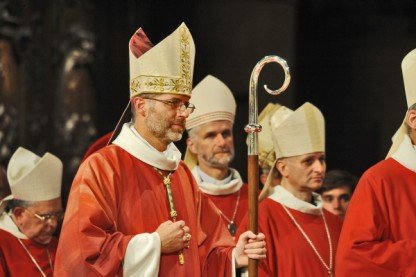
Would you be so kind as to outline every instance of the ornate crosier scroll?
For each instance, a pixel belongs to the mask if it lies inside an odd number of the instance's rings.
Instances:
[[[249,87],[249,123],[246,125],[245,130],[248,135],[248,188],[249,230],[256,234],[258,231],[258,198],[259,192],[258,183],[259,179],[258,156],[258,132],[260,132],[262,128],[258,123],[257,85],[259,75],[263,67],[268,63],[274,62],[280,64],[284,71],[285,77],[283,85],[277,90],[270,90],[265,84],[264,87],[269,94],[278,95],[287,89],[291,78],[289,68],[285,60],[275,55],[265,57],[258,62],[254,68],[251,75]],[[249,259],[248,271],[250,277],[257,277],[258,269],[258,265],[257,260]]]

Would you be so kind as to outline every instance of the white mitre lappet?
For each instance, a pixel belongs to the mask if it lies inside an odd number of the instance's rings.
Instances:
[[[260,198],[267,196],[269,188],[271,184],[274,171],[277,170],[275,165],[277,160],[281,158],[297,156],[310,153],[319,152],[325,152],[325,123],[324,118],[320,110],[309,102],[307,102],[297,109],[298,110],[293,111],[283,106],[276,110],[270,117],[270,123],[276,159],[273,164],[264,187],[261,193]]]
[[[401,65],[403,77],[406,96],[407,104],[407,108],[409,108],[416,103],[416,49],[414,49],[405,56],[403,60]],[[392,138],[392,145],[388,153],[386,158],[387,158],[394,154],[397,150],[403,141],[407,134],[407,130],[406,123],[407,111],[403,122]]]
[[[195,87],[192,92],[192,96],[190,102],[195,105],[196,109],[186,120],[186,130],[188,131],[197,126],[210,122],[220,120],[226,120],[234,123],[236,108],[236,102],[230,89],[221,81],[213,76],[208,75],[197,85]],[[188,149],[187,150],[185,156],[184,161],[191,170],[197,165],[197,156]]]
[[[10,186],[11,194],[5,198],[0,203],[0,212],[4,212],[4,208],[8,201],[15,199],[32,202],[45,201],[55,199],[61,197],[61,190],[63,165],[60,159],[49,153],[45,153],[42,158],[22,147],[19,147],[12,156],[9,162],[7,170],[7,178]]]

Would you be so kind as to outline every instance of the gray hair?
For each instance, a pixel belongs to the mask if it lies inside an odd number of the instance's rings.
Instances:
[[[15,208],[20,207],[27,208],[35,204],[35,202],[28,201],[16,199],[12,199],[7,203],[7,207],[6,210],[9,211],[13,211]]]

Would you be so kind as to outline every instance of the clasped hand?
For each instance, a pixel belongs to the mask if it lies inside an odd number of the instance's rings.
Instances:
[[[161,253],[167,254],[180,251],[185,248],[189,248],[189,244],[191,239],[191,235],[189,233],[189,227],[184,224],[186,223],[182,220],[174,222],[169,220],[160,224],[156,231],[159,235],[161,242]]]

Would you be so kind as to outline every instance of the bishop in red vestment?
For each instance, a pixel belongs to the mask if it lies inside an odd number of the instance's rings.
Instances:
[[[53,276],[53,266],[57,245],[57,240],[53,235],[62,216],[61,197],[60,199],[63,163],[54,155],[47,153],[41,157],[26,149],[19,147],[10,159],[7,171],[7,176],[11,194],[0,201],[0,276]]]
[[[187,140],[187,149],[184,161],[190,168],[202,192],[206,194],[215,205],[217,209],[222,216],[224,224],[228,229],[230,233],[234,236],[237,229],[248,208],[248,185],[244,184],[238,171],[230,167],[235,155],[233,135],[233,127],[236,109],[236,103],[233,95],[230,89],[221,81],[212,75],[208,75],[193,89],[192,98],[192,103],[199,107],[195,112],[190,115],[186,122],[186,127],[189,137]]]
[[[56,269],[56,276],[116,276],[120,275],[127,255],[133,261],[140,260],[139,265],[143,267],[142,274],[156,272],[160,276],[198,276],[204,271],[207,276],[229,276],[232,271],[231,251],[234,244],[226,229],[222,227],[222,219],[205,196],[199,191],[196,183],[187,167],[181,161],[170,176],[174,207],[178,215],[177,220],[184,220],[192,237],[188,247],[183,250],[185,265],[180,265],[178,261],[178,253],[164,254],[160,255],[160,240],[155,231],[161,223],[170,219],[170,208],[166,188],[163,183],[163,177],[153,166],[143,161],[141,153],[146,151],[146,147],[126,124],[115,143],[96,152],[82,164],[72,186],[59,245]],[[128,147],[134,139],[140,142],[132,147]]]
[[[402,62],[402,70],[408,108],[403,122],[393,138],[393,143],[386,159],[373,166],[364,173],[359,182],[348,209],[340,239],[336,270],[337,276],[352,276],[356,275],[384,277],[407,276],[412,277],[416,276],[416,145],[416,48],[405,56]]]
[[[323,205],[320,195],[314,192],[321,187],[326,170],[325,153],[324,119],[322,114],[316,107],[309,103],[305,103],[294,112],[283,106],[274,109],[269,117],[270,129],[276,157],[261,195],[265,195],[268,197],[260,202],[258,226],[260,232],[264,233],[266,237],[267,258],[259,262],[259,276],[333,276],[335,256],[341,225],[341,220],[323,209]],[[281,180],[280,184],[272,187],[272,183],[277,171]],[[248,223],[244,222],[240,228],[238,234],[244,230]]]
[[[124,124],[122,130],[112,144],[94,153],[82,163],[72,185],[57,252],[54,276],[233,276],[235,267],[247,266],[249,258],[265,258],[264,235],[246,232],[237,240],[237,246],[223,225],[221,217],[211,202],[199,190],[189,170],[180,159],[182,155],[172,142],[180,140],[185,127],[185,120],[196,107],[189,102],[192,83],[193,64],[195,49],[191,35],[185,24],[181,24],[172,34],[142,55],[136,55],[136,36],[145,36],[140,28],[130,41],[130,101],[132,109],[132,122]]]
[[[337,248],[338,239],[342,224],[338,218],[324,209],[322,209],[322,201],[319,195],[314,192],[313,197],[314,205],[298,199],[280,185],[273,187],[273,193],[259,204],[259,218],[258,220],[259,232],[265,234],[267,249],[267,258],[259,262],[259,276],[331,276],[323,264],[319,257],[328,265],[335,260],[335,255]],[[286,208],[314,245],[313,249],[287,212]],[[247,217],[242,224],[241,231],[243,231],[247,225]]]
[[[0,276],[42,276],[41,272],[48,276],[52,276],[53,272],[53,264],[55,257],[57,245],[57,239],[53,238],[47,245],[44,245],[28,239],[24,236],[20,236],[15,233],[13,234],[6,230],[0,229]],[[0,222],[8,221],[12,220],[10,219],[0,218]],[[0,223],[0,228],[6,226],[1,223]],[[8,217],[5,213],[2,217]]]

